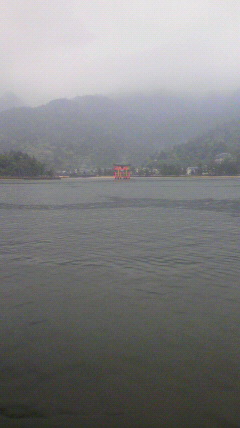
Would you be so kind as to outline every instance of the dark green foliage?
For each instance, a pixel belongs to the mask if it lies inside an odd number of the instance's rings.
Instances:
[[[166,163],[162,163],[160,169],[160,171],[161,175],[168,176],[166,175],[176,176],[180,175],[182,171],[180,166],[174,164]]]
[[[0,176],[23,177],[36,177],[41,176],[45,174],[45,166],[34,158],[25,153],[19,152],[11,151],[8,153],[0,154]],[[50,172],[47,174],[51,174]]]
[[[179,174],[181,169],[185,172],[187,167],[193,166],[198,167],[200,174],[205,172],[214,175],[233,175],[240,174],[240,120],[236,120],[215,129],[202,136],[190,141],[185,144],[177,145],[169,150],[163,150],[158,153],[154,153],[145,163],[146,167],[158,169],[162,175],[174,175],[174,171]],[[228,156],[218,162],[217,157],[221,154],[225,154]]]
[[[225,159],[221,164],[217,164],[211,163],[209,167],[209,172],[213,175],[235,175],[240,174],[240,161],[238,161],[233,159],[229,159],[231,160]]]

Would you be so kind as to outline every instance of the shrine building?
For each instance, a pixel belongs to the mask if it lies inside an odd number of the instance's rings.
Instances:
[[[114,164],[114,177],[116,180],[125,179],[130,179],[130,165],[122,164]]]

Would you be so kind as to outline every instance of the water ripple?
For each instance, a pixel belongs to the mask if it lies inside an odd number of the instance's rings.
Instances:
[[[127,208],[131,207],[136,208],[174,208],[181,209],[202,210],[222,212],[227,212],[236,215],[240,214],[240,199],[225,199],[221,200],[207,199],[183,200],[156,199],[150,198],[131,198],[109,197],[106,201],[91,203],[63,204],[58,205],[52,204],[16,204],[0,203],[0,209],[11,210],[11,209],[26,210],[38,210],[42,211],[51,210],[83,210]]]

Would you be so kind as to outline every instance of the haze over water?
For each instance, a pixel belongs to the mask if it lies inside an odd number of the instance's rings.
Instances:
[[[118,182],[109,179],[70,179],[58,181],[26,181],[2,180],[0,184],[1,246],[1,319],[2,329],[0,424],[5,427],[192,427],[232,427],[240,425],[239,402],[239,290],[240,258],[239,237],[240,215],[240,179],[182,178],[164,178],[134,179]]]

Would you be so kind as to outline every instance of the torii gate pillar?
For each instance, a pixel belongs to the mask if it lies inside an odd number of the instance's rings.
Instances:
[[[114,178],[118,180],[123,179],[130,179],[130,165],[116,164],[114,164]]]

